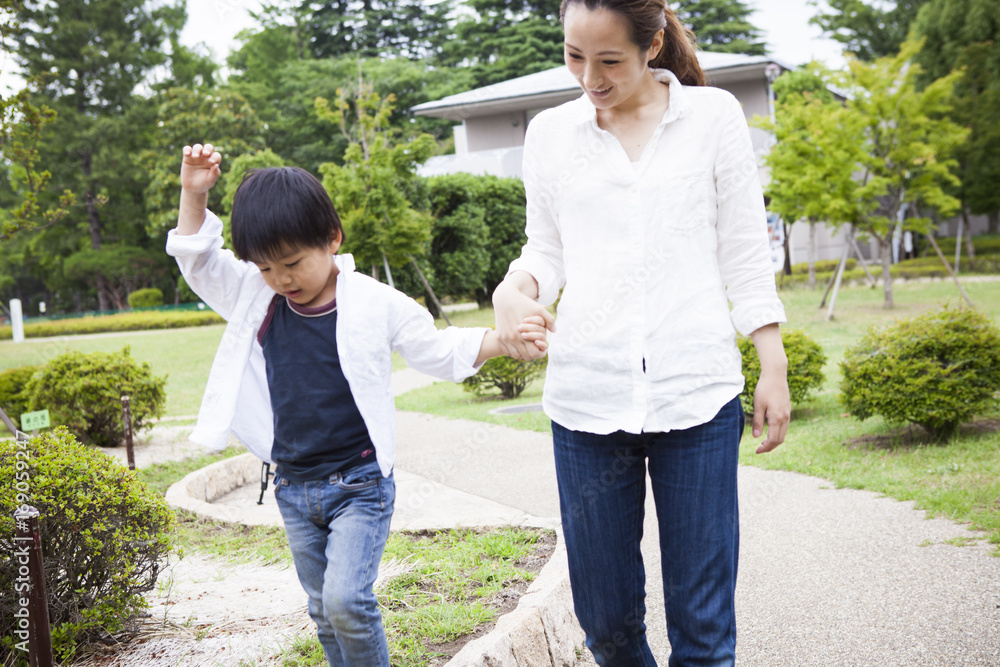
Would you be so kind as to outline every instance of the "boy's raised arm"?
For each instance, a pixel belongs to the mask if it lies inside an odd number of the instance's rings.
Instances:
[[[177,235],[191,235],[198,232],[205,218],[208,198],[208,191],[214,186],[220,175],[221,154],[210,144],[183,147],[183,157],[181,171],[181,192],[178,223],[176,230]]]

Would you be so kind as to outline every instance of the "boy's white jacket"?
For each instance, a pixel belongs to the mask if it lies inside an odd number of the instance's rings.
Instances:
[[[273,440],[273,421],[263,353],[256,336],[275,292],[267,285],[255,265],[238,260],[232,252],[223,249],[222,222],[209,211],[197,235],[179,235],[171,229],[166,244],[167,253],[175,257],[187,283],[227,324],[210,372],[197,423],[190,440],[214,449],[224,449],[231,431],[254,455],[269,463]],[[395,412],[391,383],[391,352],[397,349],[412,368],[445,380],[460,381],[479,370],[475,364],[486,328],[435,328],[431,315],[413,299],[357,271],[352,256],[346,253],[335,257],[338,268],[336,337],[341,366],[376,449],[377,460],[384,477],[392,471],[395,448]]]

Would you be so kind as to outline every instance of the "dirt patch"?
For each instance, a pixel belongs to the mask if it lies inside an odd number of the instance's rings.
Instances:
[[[920,426],[912,424],[890,433],[874,435],[864,435],[845,441],[845,446],[852,450],[857,450],[861,449],[890,451],[913,448],[921,446],[945,445]],[[986,418],[978,418],[973,421],[959,427],[958,434],[962,436],[980,436],[1000,432],[1000,419]]]

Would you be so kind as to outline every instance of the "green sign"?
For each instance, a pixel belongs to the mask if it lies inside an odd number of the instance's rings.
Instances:
[[[50,426],[49,411],[47,410],[32,412],[22,413],[20,417],[21,425],[21,429],[25,431],[31,431],[49,427]]]

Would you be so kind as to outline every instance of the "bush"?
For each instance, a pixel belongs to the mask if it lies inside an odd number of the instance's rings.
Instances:
[[[66,425],[85,443],[103,446],[117,446],[124,441],[121,396],[130,395],[131,416],[135,433],[148,426],[147,421],[162,414],[166,396],[164,388],[166,377],[154,378],[149,363],[138,364],[130,357],[130,349],[127,345],[118,353],[85,353],[70,351],[51,360],[34,376],[26,389],[32,410],[48,409],[55,424]]]
[[[28,410],[28,398],[24,391],[31,378],[41,367],[36,365],[13,368],[0,372],[0,406],[20,429],[20,415]]]
[[[863,420],[877,413],[890,422],[919,424],[940,441],[949,438],[960,425],[996,405],[996,394],[1000,388],[1000,331],[982,312],[972,309],[947,309],[900,321],[882,328],[872,327],[858,344],[848,349],[842,362],[841,401],[854,416]]]
[[[129,294],[128,301],[130,308],[145,308],[158,307],[164,305],[164,296],[162,291],[157,288],[148,288],[135,291]]]
[[[66,429],[58,428],[21,445],[12,440],[0,441],[0,479],[9,480],[8,491],[0,495],[0,546],[7,555],[15,553],[13,512],[24,503],[40,511],[40,528],[48,604],[54,651],[57,660],[68,662],[83,644],[130,629],[138,611],[146,605],[141,594],[152,589],[171,547],[169,535],[173,514],[163,499],[139,482],[134,473],[102,452],[80,445]],[[9,594],[22,587],[15,558],[1,558],[0,567],[0,663],[15,664],[19,655],[26,665],[25,654],[14,648],[15,615],[18,596]]]
[[[25,337],[29,338],[109,332],[178,328],[219,324],[224,322],[222,317],[210,310],[192,310],[127,312],[113,315],[87,317],[49,321],[25,324]],[[12,330],[10,326],[0,327],[0,340],[12,338]]]
[[[501,356],[486,361],[477,374],[465,379],[462,383],[465,390],[471,391],[480,396],[488,394],[492,389],[499,389],[503,399],[513,399],[520,395],[530,382],[543,374],[547,365],[547,356],[540,359],[523,361]]]
[[[788,362],[788,383],[792,405],[806,401],[809,394],[821,387],[825,379],[823,368],[827,360],[819,344],[812,340],[805,332],[797,330],[781,331],[781,336]],[[740,338],[738,344],[742,359],[742,370],[745,380],[744,390],[740,397],[746,415],[753,415],[753,397],[760,375],[760,361],[755,348],[750,338]]]

